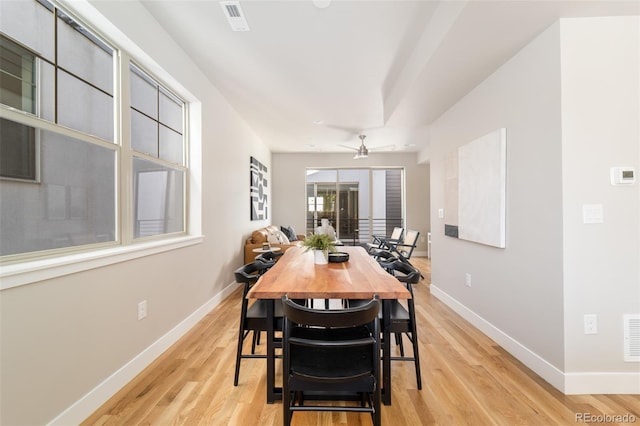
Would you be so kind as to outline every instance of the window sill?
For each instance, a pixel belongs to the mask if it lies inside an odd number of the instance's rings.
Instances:
[[[61,256],[53,258],[42,259],[0,266],[0,291],[32,283],[88,270],[155,254],[185,247],[201,243],[204,237],[199,235],[197,236],[187,236],[164,240],[115,247]]]

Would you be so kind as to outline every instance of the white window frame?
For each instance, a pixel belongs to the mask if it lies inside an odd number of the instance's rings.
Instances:
[[[28,284],[189,246],[201,243],[204,238],[201,234],[201,192],[192,190],[193,184],[201,181],[201,102],[154,62],[139,48],[86,2],[73,2],[64,7],[52,1],[73,19],[108,42],[114,49],[115,84],[114,88],[115,128],[114,143],[108,143],[80,132],[57,125],[29,114],[0,105],[0,117],[58,133],[83,140],[94,139],[90,142],[116,150],[117,160],[116,207],[116,239],[112,242],[47,251],[5,256],[0,264],[0,290]],[[185,102],[184,136],[186,141],[184,148],[185,164],[184,219],[185,231],[179,233],[159,235],[142,239],[133,239],[132,154],[130,139],[129,65],[131,61]],[[103,34],[115,34],[115,40]],[[202,187],[198,183],[195,188]]]
[[[185,230],[171,234],[161,234],[144,237],[135,237],[135,231],[133,223],[133,204],[131,205],[130,228],[124,236],[132,242],[156,239],[164,239],[171,235],[185,235],[188,228],[188,219],[189,179],[189,125],[189,103],[176,94],[170,87],[131,58],[126,54],[121,54],[122,59],[120,71],[122,76],[121,80],[126,80],[128,89],[121,92],[130,95],[129,85],[130,79],[130,65],[134,66],[154,80],[161,88],[172,96],[183,102],[183,138],[185,142],[183,146],[183,158],[181,164],[173,163],[149,154],[134,150],[130,136],[130,114],[131,108],[129,99],[120,103],[123,112],[122,117],[126,115],[128,123],[128,131],[122,133],[127,137],[123,137],[123,154],[130,158],[126,161],[132,166],[122,175],[123,183],[126,179],[133,183],[133,159],[137,158],[184,172],[183,195],[183,222]],[[133,203],[133,190],[132,186],[129,200]],[[162,125],[159,116],[157,125]]]

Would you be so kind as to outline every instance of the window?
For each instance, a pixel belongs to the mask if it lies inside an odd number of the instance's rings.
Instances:
[[[130,64],[128,56],[68,13],[45,0],[25,0],[18,2],[0,2],[0,194],[2,198],[0,205],[0,255],[3,261],[73,250],[87,250],[96,247],[130,243],[142,238],[163,238],[186,232],[187,226],[185,218],[188,174],[185,124],[187,109],[184,101],[140,66]],[[117,110],[131,111],[131,131],[125,131],[118,117]],[[119,78],[131,81],[129,93],[117,94],[115,81]],[[131,105],[118,104],[130,99]]]
[[[134,197],[135,201],[134,238],[184,231],[184,211],[183,207],[184,191],[184,172],[170,167],[163,166],[150,161],[134,158]]]
[[[133,64],[130,67],[131,103],[131,145],[134,152],[133,168],[134,180],[134,238],[184,231],[184,211],[183,207],[185,178],[184,157],[184,103],[152,78]]]
[[[25,112],[35,113],[36,100],[35,95],[36,86],[35,55],[3,36],[0,36],[0,103]],[[0,119],[0,177],[32,181],[37,181],[37,171],[36,140],[34,131],[26,126],[6,120]]]
[[[35,113],[35,73],[35,56],[27,50],[3,36],[0,39],[0,86],[3,90],[0,94],[0,101],[4,104],[14,108],[32,113]]]
[[[35,129],[31,128],[27,126],[4,119],[0,119],[0,177],[30,181],[35,181],[38,179],[37,170]]]

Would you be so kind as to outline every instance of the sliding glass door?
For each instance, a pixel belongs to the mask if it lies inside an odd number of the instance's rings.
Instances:
[[[362,168],[360,169],[308,169],[306,182],[307,194],[307,208],[306,233],[313,233],[316,227],[320,225],[321,219],[326,218],[336,230],[338,238],[346,244],[359,244],[369,242],[372,234],[389,235],[395,226],[403,226],[404,220],[404,174],[402,168]]]
[[[307,197],[308,201],[307,218],[307,234],[315,229],[315,227],[320,226],[320,221],[324,218],[329,219],[330,223],[335,227],[336,221],[337,189],[335,183],[312,183],[307,185]]]
[[[336,231],[337,229],[338,238],[342,240],[350,240],[355,242],[358,237],[359,225],[359,183],[338,183],[338,203],[339,211]]]

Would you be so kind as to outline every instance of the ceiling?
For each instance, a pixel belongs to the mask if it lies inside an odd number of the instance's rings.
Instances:
[[[358,147],[361,132],[367,135],[366,144],[369,149],[391,145],[393,151],[419,151],[429,146],[428,125],[547,27],[561,17],[606,16],[640,14],[640,1],[486,1],[334,0],[330,1],[294,0],[287,1],[241,0],[240,5],[251,31],[232,32],[219,2],[214,0],[154,0],[142,2],[147,9],[193,60],[273,152],[354,152],[340,145]],[[329,3],[328,7],[318,8],[316,4]]]

